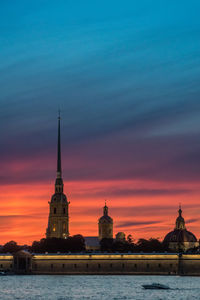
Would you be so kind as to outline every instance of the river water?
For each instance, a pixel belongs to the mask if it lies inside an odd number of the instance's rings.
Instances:
[[[37,275],[21,276],[14,275],[12,276],[0,276],[0,299],[7,300],[25,299],[28,300],[71,300],[75,299],[86,300],[99,300],[97,299],[111,300],[132,299],[137,300],[141,299],[146,300],[150,299],[154,300],[161,299],[189,299],[200,299],[200,277],[159,276],[109,276],[100,276],[50,275]],[[145,290],[142,288],[142,284],[149,284],[154,282],[162,283],[169,285],[170,290]]]

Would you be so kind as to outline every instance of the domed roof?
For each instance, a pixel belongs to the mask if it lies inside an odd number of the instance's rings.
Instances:
[[[170,232],[166,235],[164,239],[164,243],[175,242],[197,242],[197,240],[194,234],[190,232],[185,229],[182,230],[176,229],[175,230]]]
[[[174,242],[197,242],[197,240],[194,234],[188,231],[187,230],[185,226],[185,221],[183,217],[182,216],[182,211],[180,206],[178,211],[179,215],[176,220],[176,225],[174,230],[168,233],[165,237],[163,242],[165,243]]]
[[[109,224],[113,224],[113,219],[109,216],[108,215],[108,207],[106,206],[106,202],[104,208],[103,206],[103,211],[104,215],[99,219],[99,223],[101,224],[105,224],[105,223]]]
[[[116,235],[116,239],[119,240],[125,240],[125,233],[123,232],[118,232]]]

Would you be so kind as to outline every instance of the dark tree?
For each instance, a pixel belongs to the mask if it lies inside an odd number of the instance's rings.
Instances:
[[[80,235],[74,235],[76,236],[69,237],[66,239],[54,238],[46,239],[42,239],[39,241],[34,241],[31,248],[31,251],[35,253],[44,253],[46,252],[51,253],[55,253],[59,252],[61,253],[74,252],[78,252],[85,251],[85,243],[84,238]]]
[[[103,252],[113,252],[113,246],[114,240],[111,238],[103,238],[100,242],[100,250]]]
[[[83,236],[79,234],[77,235],[75,235],[71,237],[69,241],[70,241],[70,251],[73,252],[80,252],[85,251],[85,241]]]
[[[21,246],[17,245],[18,244],[14,241],[10,241],[8,242],[2,247],[1,251],[4,253],[14,253],[20,250],[21,250]]]
[[[134,242],[134,240],[131,234],[130,233],[127,237],[127,241],[129,244],[133,244]]]
[[[133,252],[134,250],[134,244],[132,243],[127,242],[129,241],[117,241],[115,240],[113,244],[113,248],[112,246],[113,252],[118,252],[122,253]]]
[[[150,253],[153,252],[163,252],[167,250],[163,243],[159,241],[160,240],[153,238],[148,239],[150,240],[143,239],[139,239],[135,246],[135,251],[138,252]]]

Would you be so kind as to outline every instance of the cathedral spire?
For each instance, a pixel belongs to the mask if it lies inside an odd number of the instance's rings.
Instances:
[[[62,177],[61,156],[61,147],[60,120],[61,120],[60,115],[60,111],[59,109],[58,116],[58,125],[57,148],[57,173],[55,183],[55,193],[52,195],[51,200],[49,203],[49,215],[48,226],[46,232],[46,237],[49,238],[67,238],[69,235],[69,213],[68,209],[69,207],[69,203],[66,196],[63,192],[63,188],[64,186]]]
[[[58,136],[57,151],[57,178],[61,178],[62,176],[61,160],[61,145],[60,130],[60,111],[59,109],[58,116]]]
[[[58,133],[57,150],[57,174],[55,184],[55,193],[63,193],[63,183],[62,176],[61,159],[61,145],[60,128],[60,119],[61,121],[60,115],[60,111],[59,109],[58,120]]]

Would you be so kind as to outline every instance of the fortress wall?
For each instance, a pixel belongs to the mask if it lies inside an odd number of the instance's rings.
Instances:
[[[162,255],[155,254],[149,255],[151,254],[138,254],[134,255],[128,254],[119,255],[115,254],[107,254],[103,255],[95,254],[89,255],[34,255],[32,262],[32,273],[35,274],[154,274],[163,275],[174,274],[178,274],[178,255],[175,254],[171,255],[162,254]]]
[[[200,255],[187,255],[183,254],[180,258],[179,265],[179,271],[180,275],[193,275],[200,276]]]
[[[19,274],[96,274],[113,274],[158,275],[192,275],[200,276],[200,255],[182,254],[184,255],[172,254],[88,254],[38,254],[32,255],[27,253],[23,254],[19,252],[15,256],[15,266],[13,262],[13,256],[8,254],[0,254],[0,271],[13,271]]]
[[[0,254],[0,271],[11,271],[13,267],[13,257],[12,255],[4,254]]]

